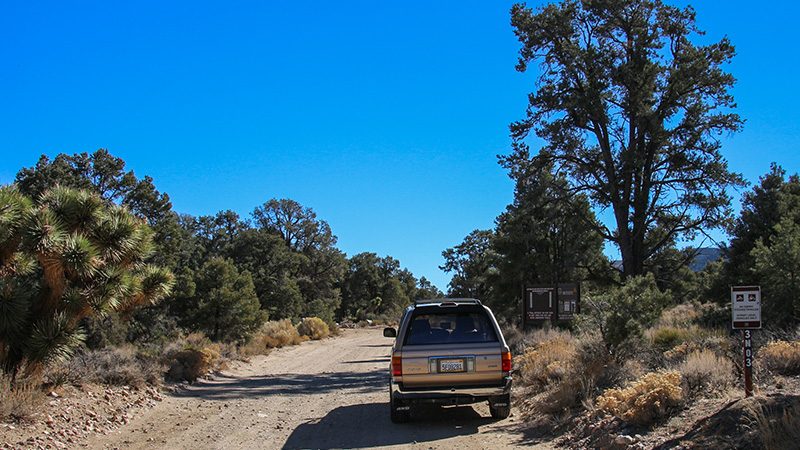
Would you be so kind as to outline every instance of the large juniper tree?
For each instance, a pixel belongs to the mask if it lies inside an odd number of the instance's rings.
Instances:
[[[528,152],[526,138],[532,131],[545,143],[530,163],[553,166],[558,173],[569,176],[570,193],[586,193],[599,208],[611,208],[615,225],[597,227],[600,233],[619,247],[626,277],[643,273],[648,259],[677,238],[691,237],[697,231],[723,225],[731,217],[727,188],[743,184],[741,176],[730,172],[720,152],[720,134],[738,131],[743,121],[731,110],[736,106],[730,91],[735,79],[721,67],[734,57],[734,48],[726,37],[711,45],[696,45],[691,38],[702,33],[696,28],[693,8],[677,8],[656,0],[566,0],[533,10],[520,3],[511,8],[512,23],[521,46],[517,70],[526,71],[531,63],[541,63],[536,92],[530,93],[527,117],[510,125],[516,156]]]

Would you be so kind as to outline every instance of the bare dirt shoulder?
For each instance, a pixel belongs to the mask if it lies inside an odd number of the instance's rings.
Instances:
[[[246,364],[237,364],[213,379],[201,381],[165,398],[158,405],[135,418],[119,430],[104,436],[96,436],[88,441],[88,447],[102,449],[115,448],[138,449],[161,448],[191,449],[222,448],[347,448],[380,447],[416,448],[509,448],[537,444],[544,448],[550,447],[524,432],[517,415],[502,421],[492,421],[486,405],[426,409],[419,411],[413,423],[399,425],[389,422],[387,370],[391,342],[381,336],[381,329],[344,330],[343,336],[277,350],[266,356],[258,357]]]
[[[106,387],[90,384],[77,387],[73,386],[59,387],[48,394],[46,402],[38,407],[36,412],[22,423],[0,423],[0,449],[41,448],[73,448],[85,445],[87,439],[94,436],[111,433],[127,425],[132,418],[163,400],[164,396],[155,387]]]

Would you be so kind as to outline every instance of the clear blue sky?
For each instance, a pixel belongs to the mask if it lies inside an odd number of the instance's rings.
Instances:
[[[473,229],[492,227],[494,219],[512,199],[512,186],[494,157],[508,150],[507,124],[523,115],[535,75],[515,72],[517,46],[509,22],[510,2],[204,2],[54,2],[4,1],[0,11],[0,183],[9,183],[20,167],[33,165],[40,154],[74,153],[106,147],[139,175],[152,175],[159,189],[170,194],[176,211],[200,215],[231,208],[244,215],[271,197],[289,197],[311,207],[331,225],[342,249],[350,255],[366,250],[393,255],[418,276],[425,275],[444,290],[449,277],[438,270],[443,249],[456,244]],[[730,69],[739,80],[735,93],[740,112],[747,120],[744,132],[724,141],[730,167],[754,182],[776,160],[792,173],[800,168],[800,126],[796,21],[800,8],[793,2],[697,2],[699,24],[711,41],[728,34],[739,52]]]

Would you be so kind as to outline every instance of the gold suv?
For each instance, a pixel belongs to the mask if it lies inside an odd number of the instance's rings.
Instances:
[[[507,418],[510,412],[511,370],[511,354],[492,312],[477,299],[440,299],[419,301],[405,309],[397,330],[385,327],[383,336],[396,338],[391,355],[390,406],[392,422],[405,422],[409,420],[412,405],[421,403],[456,404],[470,404],[488,400],[492,417],[499,419]]]

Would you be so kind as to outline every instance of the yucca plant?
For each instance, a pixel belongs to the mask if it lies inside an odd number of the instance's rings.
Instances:
[[[39,372],[50,363],[70,357],[85,337],[79,325],[82,319],[115,311],[126,313],[139,306],[155,303],[169,293],[173,284],[173,276],[168,270],[146,263],[153,251],[152,232],[145,222],[118,205],[109,204],[94,193],[56,186],[36,199],[25,198],[13,185],[0,187],[0,368],[14,377],[22,369],[29,375]]]

